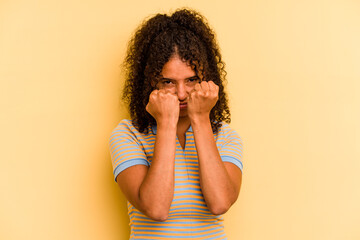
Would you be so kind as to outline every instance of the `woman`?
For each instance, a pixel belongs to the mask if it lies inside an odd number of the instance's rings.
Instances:
[[[123,97],[129,105],[131,120],[122,120],[112,133],[110,140],[110,149],[114,171],[115,179],[127,199],[131,230],[131,239],[226,239],[221,214],[226,212],[238,197],[241,185],[242,171],[241,153],[242,149],[240,137],[225,122],[230,122],[230,114],[223,84],[226,75],[214,34],[200,14],[192,10],[184,9],[177,11],[170,16],[158,14],[141,25],[130,42],[125,63],[127,77]]]

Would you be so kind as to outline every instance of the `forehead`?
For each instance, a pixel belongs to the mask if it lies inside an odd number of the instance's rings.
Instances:
[[[167,63],[163,66],[161,73],[162,77],[166,78],[175,79],[185,79],[196,75],[195,71],[194,71],[189,63],[179,58],[180,57],[176,55],[172,57],[171,57]]]

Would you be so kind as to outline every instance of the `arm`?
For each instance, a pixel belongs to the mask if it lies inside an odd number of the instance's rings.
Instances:
[[[157,120],[157,131],[152,162],[150,168],[143,165],[136,165],[128,168],[119,174],[117,178],[117,182],[127,199],[140,211],[152,219],[158,221],[164,221],[167,219],[174,192],[174,167],[176,136],[176,128],[179,110],[177,97],[171,94],[155,90],[150,96],[150,100],[146,110]]]
[[[144,165],[137,165],[127,168],[118,175],[117,180],[119,186],[126,197],[134,207],[152,219],[158,221],[165,221],[167,218],[170,206],[172,201],[174,189],[174,164],[175,152],[176,128],[164,127],[158,126],[152,163],[150,168]]]
[[[199,167],[200,183],[203,195],[209,209],[213,214],[218,215],[225,213],[237,199],[240,191],[241,181],[242,177],[241,170],[233,164],[228,162],[223,162],[218,151],[213,134],[209,118],[200,119],[194,119],[191,124],[194,132],[196,148],[198,153]]]
[[[240,190],[242,176],[241,171],[238,167],[231,163],[223,162],[221,158],[215,142],[209,116],[211,110],[215,104],[218,98],[218,87],[213,82],[209,81],[210,82],[203,82],[195,87],[195,91],[190,94],[189,103],[189,115],[194,134],[199,163],[199,167],[200,183],[203,195],[209,209],[213,214],[218,215],[226,212],[236,200],[239,194]]]

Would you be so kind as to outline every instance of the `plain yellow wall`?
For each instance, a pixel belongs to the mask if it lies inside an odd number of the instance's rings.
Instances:
[[[242,137],[245,143],[243,184],[240,199],[225,216],[226,232],[231,240],[325,239],[329,240],[360,239],[360,35],[360,2],[355,0],[342,0],[204,1],[93,1],[1,0],[0,5],[0,148],[0,240],[31,239],[44,240],[53,239],[127,239],[129,234],[126,202],[113,179],[108,144],[109,133],[127,114],[119,100],[123,79],[120,67],[126,48],[126,44],[135,28],[146,17],[157,12],[167,12],[183,6],[190,6],[202,12],[216,31],[228,72],[228,84],[232,113],[232,126]]]

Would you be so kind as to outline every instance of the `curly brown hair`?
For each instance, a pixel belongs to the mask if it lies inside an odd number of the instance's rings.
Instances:
[[[159,77],[165,63],[169,61],[170,57],[176,54],[183,60],[190,63],[196,74],[202,78],[201,81],[212,81],[219,86],[219,98],[216,104],[210,112],[210,119],[213,131],[217,132],[223,121],[224,122],[230,123],[230,114],[227,97],[224,91],[224,83],[226,80],[226,73],[214,32],[209,26],[206,20],[202,15],[195,11],[190,9],[181,9],[176,11],[170,16],[163,14],[158,14],[143,23],[136,31],[129,43],[126,57],[124,63],[126,74],[126,79],[122,98],[129,106],[130,115],[135,126],[140,132],[147,132],[149,125],[157,124],[155,120],[145,109],[148,102],[150,93],[155,89],[152,83]]]

